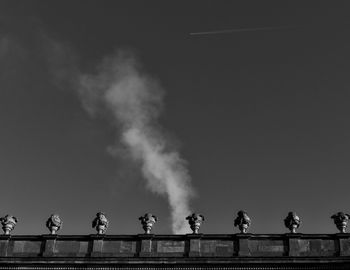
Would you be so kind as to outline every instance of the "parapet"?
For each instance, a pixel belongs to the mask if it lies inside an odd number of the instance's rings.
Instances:
[[[284,260],[311,261],[315,259],[343,260],[350,261],[350,234],[345,233],[335,234],[240,234],[224,235],[214,234],[160,235],[147,234],[133,235],[100,235],[96,234],[84,236],[62,235],[16,236],[4,235],[0,236],[0,256],[2,262],[17,260],[22,261],[35,259],[37,261],[57,260],[57,258],[71,258],[75,261],[89,261],[95,258],[109,258],[120,262],[126,259],[134,261],[147,258],[157,262],[160,258],[162,262],[166,258],[176,258],[184,261],[195,258],[199,260],[222,259],[230,261],[245,259]]]
[[[328,234],[304,234],[296,232],[302,222],[294,212],[290,212],[284,220],[289,232],[284,234],[252,234],[247,232],[252,221],[245,211],[239,211],[233,224],[239,228],[240,233],[232,234],[202,234],[198,232],[204,219],[204,215],[192,214],[186,218],[193,233],[182,235],[156,235],[151,233],[152,227],[157,221],[156,215],[147,214],[139,218],[145,233],[136,235],[110,235],[106,234],[109,223],[104,213],[98,212],[92,223],[97,233],[89,235],[57,235],[63,223],[58,215],[51,215],[45,224],[51,233],[46,235],[30,236],[10,235],[18,221],[14,216],[8,215],[0,219],[5,234],[0,236],[0,270],[16,270],[20,269],[37,270],[123,270],[166,270],[170,268],[174,270],[221,270],[250,269],[324,269],[350,269],[350,234],[345,231],[350,216],[341,212],[331,216],[340,233]]]

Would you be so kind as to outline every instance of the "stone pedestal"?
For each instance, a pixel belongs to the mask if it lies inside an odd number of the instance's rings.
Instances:
[[[141,234],[137,237],[140,238],[140,249],[139,256],[142,257],[150,257],[152,254],[152,238],[155,236],[152,234]]]
[[[43,257],[52,257],[55,252],[55,245],[57,237],[57,235],[53,235],[49,234],[51,235],[44,235],[42,236],[45,242],[44,244]]]
[[[103,246],[104,234],[97,234],[95,235],[91,235],[89,236],[93,239],[92,240],[91,257],[100,257],[102,253]]]
[[[249,239],[251,236],[251,234],[246,234],[247,233],[243,234],[236,234],[236,236],[238,244],[238,256],[250,256],[251,254],[249,248],[249,242],[248,244]]]
[[[9,235],[1,235],[0,238],[0,257],[4,257],[7,256],[9,243],[11,236]]]
[[[295,233],[287,233],[286,236],[288,240],[288,256],[292,257],[299,256],[301,251],[300,249],[299,240],[301,236],[301,234]]]
[[[202,234],[187,234],[187,238],[189,239],[189,248],[188,255],[189,257],[193,257],[200,256],[200,240],[202,236]]]
[[[350,256],[350,234],[348,233],[340,233],[336,234],[336,235],[338,250],[338,256]]]

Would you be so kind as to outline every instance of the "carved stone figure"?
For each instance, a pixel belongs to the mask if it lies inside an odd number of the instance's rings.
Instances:
[[[342,212],[338,212],[338,213],[331,216],[331,217],[334,221],[334,223],[340,232],[341,233],[345,233],[346,231],[346,229],[350,216],[349,214],[346,214]]]
[[[193,214],[187,217],[186,216],[186,220],[188,220],[190,227],[193,232],[193,234],[198,234],[199,229],[201,225],[204,220],[204,216],[199,214],[193,213]]]
[[[240,210],[237,214],[237,216],[235,220],[234,221],[234,226],[237,227],[237,225],[241,233],[247,233],[248,230],[251,224],[251,220],[248,215],[245,211]]]
[[[96,229],[98,234],[105,234],[106,231],[108,227],[109,222],[108,221],[104,213],[102,212],[98,212],[96,215],[96,216],[92,223],[92,227]]]
[[[48,219],[46,223],[46,226],[50,231],[52,235],[56,234],[58,230],[60,230],[63,224],[63,223],[60,218],[58,214],[52,214]]]
[[[289,212],[287,216],[284,220],[284,222],[285,226],[289,229],[291,233],[296,233],[296,229],[299,228],[300,224],[301,224],[301,220],[300,219],[295,212]]]
[[[153,226],[157,221],[158,220],[156,216],[155,216],[150,213],[147,213],[143,216],[139,217],[139,219],[141,222],[143,228],[145,232],[145,234],[150,234],[151,231]]]
[[[2,227],[3,230],[5,235],[9,235],[11,231],[15,228],[15,226],[18,221],[19,220],[15,217],[11,215],[6,215],[5,217],[1,217],[0,220]]]

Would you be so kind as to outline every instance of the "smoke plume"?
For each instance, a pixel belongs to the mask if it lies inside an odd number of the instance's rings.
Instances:
[[[142,72],[140,67],[132,54],[120,51],[114,56],[104,60],[98,68],[97,74],[80,75],[80,93],[84,106],[90,114],[95,114],[102,109],[111,115],[118,134],[117,143],[112,147],[118,154],[118,146],[121,142],[132,159],[141,164],[142,175],[146,180],[148,188],[153,192],[167,198],[171,211],[172,227],[173,233],[188,233],[185,217],[190,213],[189,200],[193,194],[190,182],[190,178],[186,168],[186,163],[176,150],[171,150],[169,142],[161,132],[157,120],[163,103],[163,91],[156,80]]]

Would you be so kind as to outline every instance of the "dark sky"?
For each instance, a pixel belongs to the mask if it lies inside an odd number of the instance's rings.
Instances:
[[[165,90],[164,108],[160,120],[163,130],[177,141],[182,155],[188,162],[193,186],[197,194],[191,205],[193,210],[204,215],[206,219],[201,229],[202,233],[232,233],[234,216],[239,209],[246,210],[252,220],[251,233],[284,233],[283,220],[289,211],[296,211],[303,221],[300,231],[307,233],[332,233],[336,231],[330,216],[338,211],[349,212],[350,146],[350,79],[350,3],[346,1],[103,1],[65,1],[1,0],[0,5],[0,142],[1,215],[12,214],[19,219],[15,234],[42,234],[48,232],[44,225],[49,214],[59,213],[64,223],[62,234],[92,234],[91,221],[97,211],[104,210],[110,221],[109,234],[136,234],[142,232],[137,217],[149,211],[160,217],[153,233],[163,234],[171,232],[168,207],[165,199],[148,191],[137,166],[111,156],[106,149],[114,142],[116,131],[105,117],[91,118],[82,107],[76,91],[70,82],[75,69],[89,72],[105,57],[119,48],[131,50],[137,55],[146,73],[158,79]],[[213,35],[191,36],[190,32],[283,26],[287,28],[264,31],[251,31]],[[52,40],[64,46],[69,52],[58,57],[53,54]]]

